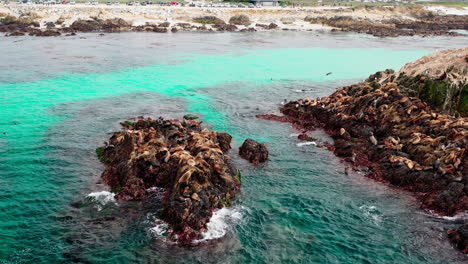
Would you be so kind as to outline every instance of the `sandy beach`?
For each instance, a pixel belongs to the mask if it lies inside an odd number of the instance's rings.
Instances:
[[[120,18],[128,22],[133,26],[140,26],[149,23],[160,23],[164,22],[177,23],[191,23],[198,26],[201,24],[193,23],[194,18],[205,16],[214,16],[228,22],[231,17],[240,14],[246,14],[251,21],[250,25],[240,26],[240,30],[244,27],[253,27],[257,30],[263,30],[255,24],[266,24],[275,23],[279,29],[302,30],[329,30],[334,27],[315,24],[304,21],[305,17],[314,18],[330,18],[338,16],[354,19],[363,19],[377,22],[392,19],[415,21],[414,14],[426,12],[422,9],[412,10],[403,7],[389,8],[360,8],[355,10],[345,7],[332,7],[328,6],[320,7],[283,8],[279,7],[247,8],[191,7],[169,6],[127,6],[123,4],[109,6],[101,4],[97,5],[78,4],[74,5],[58,5],[50,6],[42,5],[10,4],[8,5],[0,5],[0,14],[5,14],[17,17],[29,17],[40,23],[41,28],[45,28],[47,23],[63,20],[62,27],[71,25],[76,20],[100,19],[104,20],[109,19]]]

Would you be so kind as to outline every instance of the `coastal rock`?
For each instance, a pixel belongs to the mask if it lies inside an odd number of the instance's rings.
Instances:
[[[7,36],[23,36],[26,34],[24,32],[20,32],[16,31],[16,32],[11,33]]]
[[[168,31],[169,30],[165,27],[154,27],[152,31],[154,32],[161,33],[167,33]]]
[[[225,22],[221,19],[215,16],[202,16],[193,19],[193,22],[203,24],[225,24]]]
[[[382,83],[392,81],[399,83],[408,88],[407,94],[417,96],[421,99],[440,111],[452,114],[458,113],[462,116],[468,116],[468,62],[465,60],[468,55],[468,47],[454,52],[450,50],[428,55],[414,62],[406,64],[397,74],[388,76],[380,81]]]
[[[174,227],[169,232],[170,237],[183,244],[189,243],[193,240],[201,238],[202,231],[206,230],[208,221],[212,215],[213,210],[230,205],[240,188],[239,174],[228,156],[224,154],[229,148],[231,137],[226,133],[216,133],[201,128],[201,123],[194,120],[185,120],[181,122],[174,120],[166,120],[161,118],[157,120],[140,118],[135,122],[127,121],[122,123],[124,130],[116,133],[111,137],[107,146],[96,150],[99,158],[107,167],[102,175],[103,181],[117,193],[116,198],[128,200],[144,200],[147,196],[147,189],[154,187],[165,188],[166,192],[162,202],[161,218]]]
[[[124,29],[131,27],[131,24],[122,19],[116,19],[112,19],[102,20],[98,19],[90,20],[77,20],[73,22],[69,28],[69,30],[81,32],[106,31],[104,32],[119,32]]]
[[[172,24],[169,22],[162,22],[164,23],[160,23],[159,26],[160,27],[162,27],[166,28],[170,26]]]
[[[217,24],[212,27],[217,29],[217,31],[225,31],[232,32],[237,30],[238,29],[235,25],[229,24]]]
[[[270,23],[268,26],[268,29],[274,29],[278,28],[278,25],[274,23]]]
[[[268,157],[269,153],[267,148],[265,144],[261,144],[258,142],[252,139],[248,138],[244,142],[240,148],[239,151],[240,156],[245,159],[255,164],[259,164],[264,162],[268,160]]]
[[[251,24],[249,17],[243,14],[238,14],[230,18],[229,23],[231,24],[238,25],[242,25],[247,26]]]
[[[308,98],[290,102],[283,106],[281,111],[295,127],[306,131],[321,127],[335,140],[334,153],[349,162],[353,163],[353,167],[369,167],[368,177],[385,181],[410,191],[425,194],[420,196],[422,202],[421,207],[442,215],[452,215],[468,210],[468,157],[468,118],[460,117],[461,113],[451,115],[423,100],[409,84],[415,83],[403,81],[399,76],[411,76],[421,85],[419,72],[425,73],[425,83],[437,81],[436,77],[450,69],[450,73],[443,79],[447,84],[466,88],[466,75],[460,74],[468,71],[464,59],[468,52],[468,48],[456,50],[452,50],[434,54],[406,66],[398,73],[388,70],[371,75],[365,82],[343,87],[327,97],[312,99]],[[458,93],[455,99],[449,100],[458,103],[467,100],[462,93]],[[460,109],[457,105],[452,109]],[[275,119],[268,116],[267,119]]]
[[[450,15],[440,16],[436,19],[433,17],[426,17],[428,16],[419,17],[413,20],[405,19],[388,19],[377,22],[364,18],[357,18],[349,16],[340,15],[331,17],[327,16],[307,16],[304,20],[313,24],[319,24],[326,25],[331,27],[338,28],[342,31],[349,31],[368,34],[380,37],[412,36],[415,35],[444,35],[459,36],[459,34],[450,30],[465,29],[468,27],[468,18],[465,16]]]

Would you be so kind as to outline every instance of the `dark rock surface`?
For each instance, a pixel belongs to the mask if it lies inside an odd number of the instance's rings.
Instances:
[[[166,188],[166,192],[160,217],[174,227],[169,234],[172,239],[176,239],[183,244],[201,238],[201,233],[206,230],[206,225],[212,215],[213,210],[230,205],[240,188],[239,173],[225,153],[230,148],[231,136],[226,133],[211,132],[201,128],[200,123],[194,120],[177,121],[160,119],[156,120],[140,118],[137,122],[126,121],[121,124],[126,128],[122,132],[117,132],[111,137],[107,146],[96,150],[99,158],[107,166],[102,175],[103,181],[117,193],[116,198],[130,200],[144,200],[147,196],[147,190],[152,187]]]
[[[269,153],[267,148],[265,144],[261,144],[253,139],[247,138],[239,149],[239,153],[241,157],[255,164],[259,164],[264,162],[268,160],[268,157]]]
[[[468,223],[465,223],[465,224],[456,229],[452,230],[449,230],[448,233],[449,238],[454,245],[465,254],[468,254]]]

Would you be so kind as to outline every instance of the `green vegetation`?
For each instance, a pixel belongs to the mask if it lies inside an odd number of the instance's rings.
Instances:
[[[214,16],[204,16],[202,17],[198,17],[193,19],[194,22],[202,24],[224,24],[226,23],[222,20]]]
[[[231,202],[230,202],[232,198],[229,194],[223,201],[223,205],[226,207],[227,207],[231,206]]]
[[[461,92],[460,99],[458,105],[457,111],[459,112],[461,116],[466,117],[468,116],[468,85],[465,85],[462,91]]]
[[[104,148],[103,147],[100,147],[96,148],[96,153],[98,158],[101,162],[105,164],[110,162],[110,158],[109,160],[108,158],[103,156],[104,152]]]
[[[186,120],[195,120],[199,118],[199,117],[194,115],[188,114],[186,115],[185,115],[182,117]]]
[[[418,3],[426,5],[439,5],[455,7],[468,7],[468,1],[462,1],[464,0],[457,1],[453,0],[455,1],[432,1],[418,2]]]
[[[116,187],[114,191],[116,193],[121,192],[123,188],[119,186],[120,187]]]
[[[242,182],[242,178],[241,173],[239,169],[237,169],[237,179],[238,179],[241,184]]]
[[[130,121],[123,121],[125,122],[121,122],[120,124],[125,127],[129,127],[134,125],[134,122]]]
[[[449,85],[447,82],[443,81],[427,81],[423,87],[420,93],[420,98],[425,101],[434,106],[439,108],[443,106],[443,104],[445,101]]]

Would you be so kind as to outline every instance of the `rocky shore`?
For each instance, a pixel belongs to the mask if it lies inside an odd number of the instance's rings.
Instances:
[[[105,164],[106,168],[102,175],[102,179],[116,194],[116,198],[122,200],[145,200],[154,187],[166,189],[162,204],[159,216],[171,226],[167,236],[181,244],[188,244],[197,239],[201,239],[214,210],[224,207],[230,206],[240,189],[240,173],[234,166],[226,152],[230,149],[231,138],[230,134],[213,132],[201,128],[201,123],[194,120],[166,120],[161,118],[156,120],[141,117],[136,122],[128,121],[121,123],[124,129],[119,132],[115,132],[106,146],[98,148],[96,151],[100,160]]]
[[[383,37],[423,35],[443,35],[458,36],[462,35],[452,30],[468,30],[468,14],[462,15],[452,15],[436,13],[422,8],[389,7],[373,8],[314,7],[306,8],[264,8],[260,9],[228,8],[165,7],[158,6],[146,7],[119,6],[61,5],[55,6],[31,5],[5,5],[0,7],[0,32],[4,32],[6,36],[20,36],[24,35],[45,36],[73,35],[79,32],[124,32],[129,31],[165,33],[183,31],[213,31],[246,32],[280,30],[307,31],[342,31],[363,33]]]
[[[298,138],[304,140],[316,140],[307,136],[307,131],[322,128],[334,139],[334,146],[326,146],[344,160],[351,163],[351,168],[345,172],[357,171],[365,174],[371,178],[389,183],[414,193],[421,201],[421,208],[440,215],[452,216],[468,212],[468,114],[466,106],[468,102],[468,48],[445,51],[424,57],[413,63],[408,64],[395,74],[392,69],[373,74],[364,82],[341,88],[328,97],[312,99],[301,99],[287,103],[280,109],[284,116],[264,115],[258,117],[274,120],[292,122],[295,127],[304,131]],[[451,233],[452,240],[456,241],[458,247],[466,251],[466,226]]]

